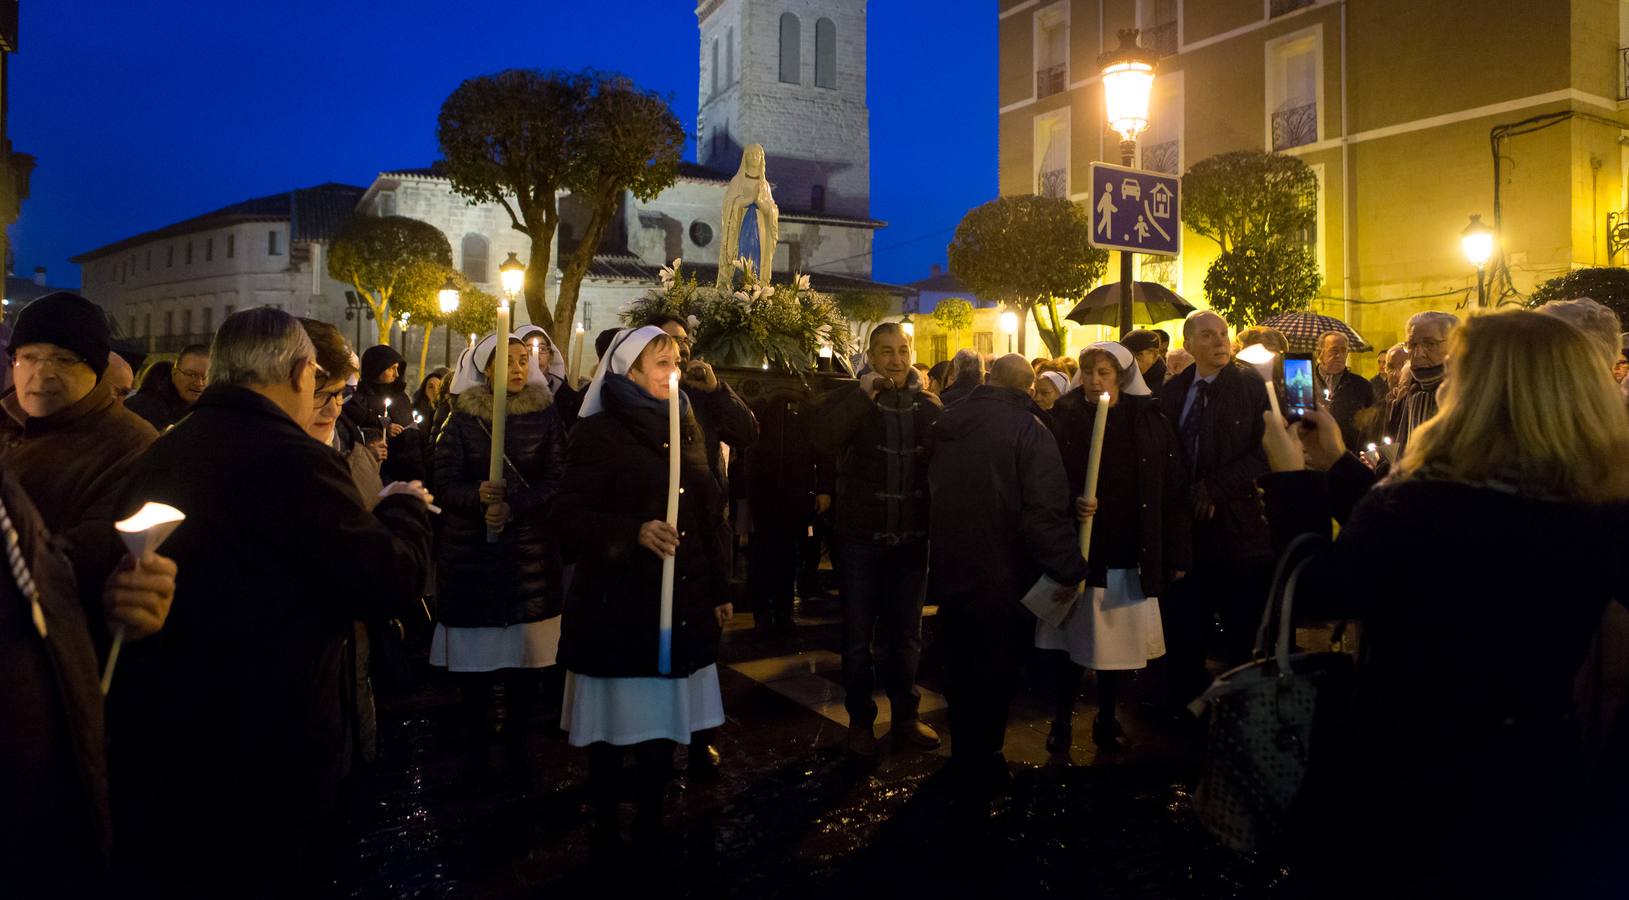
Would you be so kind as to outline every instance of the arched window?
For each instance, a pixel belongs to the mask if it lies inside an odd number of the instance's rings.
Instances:
[[[795,14],[788,12],[781,16],[780,25],[779,82],[795,84],[800,83],[801,61],[800,57],[801,31],[800,21]]]
[[[823,88],[836,88],[836,31],[834,23],[830,19],[822,18],[817,21],[815,41],[815,86]]]
[[[461,245],[462,272],[470,281],[479,284],[488,282],[489,246],[488,240],[480,234],[468,234],[463,237]]]

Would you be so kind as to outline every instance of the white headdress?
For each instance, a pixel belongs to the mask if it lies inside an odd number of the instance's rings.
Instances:
[[[1106,352],[1115,359],[1121,370],[1121,374],[1119,387],[1122,394],[1133,396],[1152,396],[1132,353],[1120,343],[1112,341],[1095,342],[1080,352],[1084,355],[1088,350],[1100,350]],[[1071,388],[1082,385],[1084,381],[1085,370],[1083,365],[1069,383]]]
[[[1064,374],[1053,370],[1049,370],[1041,373],[1041,377],[1046,378],[1052,381],[1060,395],[1069,391],[1069,381]]]
[[[564,382],[566,374],[566,361],[563,355],[546,330],[534,324],[527,324],[515,330],[515,335],[530,348],[532,339],[539,339],[551,352],[549,367],[546,374]],[[531,358],[529,382],[548,386],[548,381],[543,377],[545,373],[539,370],[536,364],[536,354],[528,354]]]
[[[602,394],[606,373],[611,372],[620,375],[626,375],[650,341],[667,333],[655,325],[620,330],[610,344],[600,366],[586,391],[579,413],[581,419],[597,414],[603,410]]]

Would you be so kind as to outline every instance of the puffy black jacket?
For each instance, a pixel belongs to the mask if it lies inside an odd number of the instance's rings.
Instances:
[[[928,535],[928,466],[932,441],[931,430],[942,409],[938,398],[922,389],[916,370],[912,369],[906,388],[882,388],[873,400],[857,384],[835,389],[822,400],[812,434],[816,448],[836,458],[835,531],[841,538],[862,543],[888,545],[925,541]]]
[[[637,542],[642,523],[665,518],[668,486],[668,425],[666,404],[651,398],[624,376],[608,375],[602,395],[603,411],[578,420],[571,433],[565,483],[556,506],[558,517],[569,525],[562,535],[567,549],[575,554],[576,566],[563,621],[559,658],[572,672],[599,677],[656,676],[662,559]],[[703,435],[692,414],[687,416],[682,428],[678,551],[674,591],[671,677],[684,677],[715,662],[720,631],[712,610],[728,600],[728,527],[723,519],[723,494],[708,465]]]
[[[551,507],[559,490],[564,466],[565,432],[546,389],[531,384],[510,396],[504,441],[506,496],[512,515],[496,543],[490,543],[478,490],[489,474],[493,396],[490,387],[481,384],[462,393],[438,437],[434,452],[436,496],[443,513],[437,556],[437,618],[450,627],[489,627],[539,621],[559,614],[561,607],[559,554],[552,523]]]
[[[355,395],[344,405],[343,414],[359,428],[381,430],[388,409],[388,421],[405,429],[402,433],[388,440],[388,456],[381,466],[381,476],[385,482],[418,480],[427,481],[429,466],[424,454],[425,444],[420,429],[428,427],[430,422],[415,424],[413,403],[399,374],[396,382],[378,383],[374,379],[391,366],[404,365],[405,361],[393,348],[381,345],[370,348],[363,355],[359,382]]]

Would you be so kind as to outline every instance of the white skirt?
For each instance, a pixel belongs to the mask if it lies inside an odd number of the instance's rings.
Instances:
[[[1128,670],[1144,668],[1149,660],[1165,655],[1165,645],[1157,598],[1144,597],[1138,569],[1113,569],[1106,573],[1106,587],[1087,589],[1063,629],[1038,621],[1034,645],[1041,649],[1067,651],[1074,664],[1096,670]]]
[[[602,740],[621,747],[659,738],[689,745],[692,733],[723,725],[724,715],[716,663],[683,678],[643,677],[593,677],[566,671],[561,727],[569,733],[569,743],[580,748]]]
[[[501,627],[448,627],[438,623],[434,630],[430,655],[430,663],[453,672],[484,672],[510,668],[542,668],[555,664],[561,632],[561,616],[557,616],[541,621]]]

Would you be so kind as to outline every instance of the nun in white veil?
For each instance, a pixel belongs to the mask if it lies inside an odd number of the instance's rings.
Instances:
[[[514,334],[532,349],[529,373],[529,383],[543,384],[555,399],[555,408],[568,428],[575,423],[585,391],[568,383],[566,355],[552,339],[546,330],[534,324],[527,324],[516,329]]]
[[[584,397],[580,417],[571,434],[563,488],[554,507],[559,521],[570,523],[561,537],[576,566],[566,599],[559,658],[567,670],[561,721],[572,745],[589,748],[589,787],[596,807],[596,847],[614,847],[619,838],[617,814],[624,752],[631,748],[638,765],[637,839],[660,835],[661,805],[676,743],[689,744],[692,734],[724,722],[716,659],[723,624],[733,612],[728,593],[728,528],[723,520],[723,493],[709,466],[702,434],[681,391],[677,528],[665,522],[669,486],[671,392],[677,388],[681,352],[674,339],[655,326],[619,331]],[[670,665],[665,673],[658,665],[660,599],[664,558],[672,556],[674,568]]]
[[[1094,520],[1087,560],[1090,570],[1081,602],[1062,629],[1038,622],[1035,643],[1038,648],[1058,651],[1055,718],[1047,743],[1052,752],[1066,755],[1072,740],[1072,715],[1084,667],[1097,672],[1100,711],[1093,727],[1093,741],[1102,749],[1119,749],[1128,743],[1115,711],[1124,672],[1140,669],[1166,652],[1158,599],[1169,582],[1181,577],[1191,565],[1191,507],[1187,478],[1176,434],[1143,380],[1131,352],[1117,342],[1099,342],[1082,351],[1073,391],[1054,406],[1055,426],[1078,518]],[[1095,498],[1081,497],[1097,407],[1109,403]]]

